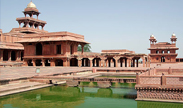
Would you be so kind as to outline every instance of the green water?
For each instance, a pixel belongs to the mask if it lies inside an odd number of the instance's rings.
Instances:
[[[80,87],[69,87],[62,85],[64,86],[54,86],[36,90],[21,93],[2,97],[0,99],[0,108],[183,108],[183,104],[171,103],[150,102],[140,101],[135,101],[136,95],[136,91],[134,88],[134,84],[124,84],[116,83],[118,84],[113,83],[111,88],[105,89],[94,87],[92,87],[98,85],[95,83],[91,84],[85,82],[81,84],[80,83]],[[90,88],[89,86],[85,85],[90,85]]]

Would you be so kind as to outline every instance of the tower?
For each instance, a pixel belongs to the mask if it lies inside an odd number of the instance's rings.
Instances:
[[[46,23],[45,21],[39,20],[38,17],[40,13],[36,7],[36,5],[31,1],[24,10],[23,12],[25,16],[26,17],[18,18],[15,20],[18,21],[19,25],[19,30],[16,30],[22,32],[20,33],[25,33],[29,34],[34,33],[40,33],[45,32],[44,29],[44,27]],[[33,18],[34,15],[38,16],[37,17],[37,18]],[[23,26],[20,25],[23,23]],[[39,28],[40,26],[41,28],[41,29]]]
[[[176,44],[177,39],[175,34],[173,33],[170,39],[172,44]]]
[[[153,33],[151,36],[150,34],[150,38],[149,41],[150,39],[150,44],[155,44],[157,42],[156,37],[154,37]]]

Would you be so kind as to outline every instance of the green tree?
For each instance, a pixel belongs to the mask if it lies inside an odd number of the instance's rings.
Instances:
[[[84,47],[84,52],[91,52],[91,46],[88,44],[87,43]],[[82,49],[81,45],[78,45],[78,51],[82,51]]]

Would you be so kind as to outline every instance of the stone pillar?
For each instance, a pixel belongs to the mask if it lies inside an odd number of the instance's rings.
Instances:
[[[135,57],[133,60],[133,67],[135,67]]]
[[[95,59],[94,62],[94,67],[97,67],[97,59]]]
[[[21,59],[20,56],[21,58],[21,54],[20,51],[16,51],[16,61],[22,61],[19,59]]]
[[[101,62],[103,68],[105,65],[105,60],[102,59]]]
[[[54,67],[55,65],[55,61],[56,60],[52,59],[50,61],[50,66]]]
[[[8,53],[8,61],[11,61],[11,50],[9,50]]]
[[[3,61],[3,50],[0,50],[0,61]]]
[[[106,59],[106,67],[108,67],[108,59]]]
[[[45,67],[45,61],[46,60],[42,59],[42,66]]]
[[[161,79],[161,83],[163,86],[166,85],[166,79],[164,74],[162,73]]]
[[[125,59],[125,67],[127,67],[127,59]]]
[[[83,56],[84,49],[84,45],[81,45],[82,49],[82,54]]]
[[[136,67],[138,67],[138,62],[139,58],[138,60],[137,58]]]
[[[115,57],[114,60],[115,58],[115,62],[116,66],[114,67],[118,67],[118,63],[119,57]]]
[[[142,61],[143,59],[143,67],[145,67],[145,58],[143,56]]]
[[[172,70],[171,67],[169,67],[168,74],[172,74]]]
[[[92,65],[92,60],[90,60],[90,67],[92,67],[93,63]]]
[[[28,60],[24,60],[24,66],[28,66]]]
[[[81,67],[82,65],[82,59],[80,58],[78,58],[78,66]]]
[[[99,61],[99,67],[101,67],[101,63],[102,63],[100,59]]]
[[[83,63],[84,61],[83,66],[86,66],[86,59],[83,59]]]
[[[129,62],[128,66],[131,67],[131,60],[133,59],[129,58],[128,59],[128,64]]]
[[[64,59],[63,60],[63,67],[67,67],[67,58],[66,58]]]
[[[35,67],[36,65],[36,60],[32,59],[33,66]]]

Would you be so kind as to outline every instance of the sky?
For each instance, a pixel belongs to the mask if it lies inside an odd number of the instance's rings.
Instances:
[[[171,42],[170,38],[173,33],[175,33],[177,38],[177,44],[176,44],[179,49],[177,52],[179,57],[183,57],[183,6],[183,0],[32,0],[32,1],[40,12],[39,19],[47,22],[47,23],[44,29],[47,31],[52,32],[66,31],[75,33],[80,34],[85,36],[85,41],[89,42],[91,47],[92,52],[101,52],[101,50],[123,49],[127,49],[133,51],[137,53],[143,53],[148,54],[151,52],[147,49],[151,46],[149,40],[151,33],[155,36],[158,42]],[[19,27],[19,25],[15,18],[24,17],[23,11],[31,0],[0,0],[0,27],[3,31],[3,33],[11,31],[11,29]]]

